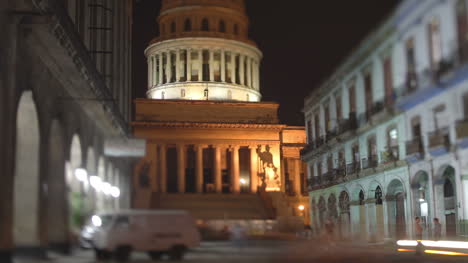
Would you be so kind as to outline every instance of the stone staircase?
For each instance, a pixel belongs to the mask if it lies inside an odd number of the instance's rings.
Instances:
[[[238,195],[230,194],[161,194],[153,193],[151,199],[151,208],[156,209],[169,209],[188,210],[196,219],[213,220],[218,220],[222,219],[229,220],[237,220],[241,219],[246,220],[260,220],[269,219],[272,217],[264,202],[260,196],[256,194],[240,194]]]

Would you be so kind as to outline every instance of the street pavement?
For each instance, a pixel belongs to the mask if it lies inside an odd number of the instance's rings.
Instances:
[[[380,246],[369,246],[368,244],[342,243],[331,245],[325,242],[309,241],[249,241],[241,244],[236,244],[229,242],[206,242],[202,243],[201,247],[187,253],[184,262],[195,263],[213,263],[217,262],[226,263],[234,262],[277,263],[292,262],[303,263],[362,263],[373,262],[384,263],[388,262],[397,263],[411,263],[468,262],[468,257],[449,257],[417,256],[412,253],[406,254],[398,254],[395,248]],[[21,258],[15,259],[15,263],[95,263],[93,251],[89,251],[77,250],[72,256],[66,257],[54,254],[50,254],[48,260],[41,261]],[[154,262],[144,253],[133,253],[130,263],[147,263]],[[159,261],[168,261],[167,257]]]

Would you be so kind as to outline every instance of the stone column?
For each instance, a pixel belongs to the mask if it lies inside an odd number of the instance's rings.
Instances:
[[[232,159],[231,157],[232,165],[231,184],[232,192],[236,194],[240,193],[240,176],[239,157],[239,146],[232,146],[231,150],[232,152]]]
[[[180,58],[180,51],[178,48],[176,51],[176,70],[175,75],[176,73],[176,78],[175,82],[179,82],[180,80],[181,75],[180,72],[181,63]]]
[[[239,68],[240,67],[239,73],[240,77],[240,85],[245,85],[244,81],[245,79],[245,58],[247,58],[243,55],[240,55],[239,64],[240,64]]]
[[[148,88],[152,88],[153,84],[152,74],[153,64],[153,57],[149,57],[147,60],[148,66]]]
[[[247,58],[247,81],[246,86],[250,88],[252,87],[252,60],[249,58]]]
[[[235,75],[236,69],[236,62],[235,64],[236,60],[235,61],[236,54],[232,52],[231,53],[231,63],[230,61],[231,67],[231,81],[232,83],[236,83],[236,73]]]
[[[188,49],[186,50],[187,54],[186,60],[187,66],[187,73],[186,80],[187,82],[191,81],[192,72],[191,57],[192,52],[191,49]]]
[[[161,85],[163,84],[163,53],[161,53],[163,52],[159,53],[158,58],[159,56],[159,69],[158,76],[159,74],[158,80],[158,84]]]
[[[210,75],[209,77],[211,82],[215,81],[214,80],[214,57],[213,50],[210,49],[209,52],[209,71]]]
[[[198,81],[202,81],[203,79],[203,50],[201,49],[199,50],[198,51],[198,70],[199,68],[198,73]]]
[[[185,157],[186,149],[184,145],[180,144],[178,145],[177,146],[177,153],[178,159],[177,157],[178,172],[177,170],[178,178],[178,193],[185,193],[186,185],[186,166]]]
[[[167,191],[167,169],[166,164],[167,166],[166,151],[166,145],[160,145],[159,148],[159,154],[160,160],[159,158],[160,172],[160,192],[162,193],[166,193]]]
[[[252,193],[256,193],[258,189],[258,158],[255,146],[251,146],[250,148],[249,146],[250,152],[250,181],[251,191]]]
[[[167,54],[166,67],[167,83],[171,83],[172,75],[172,66],[171,51],[168,51]]]
[[[221,160],[221,147],[219,146],[215,146],[214,153],[215,153],[214,160],[214,171],[215,183],[215,187],[216,193],[222,193],[222,179]]]
[[[259,71],[259,64],[256,60],[254,63],[254,87],[252,87],[256,90],[259,90],[259,82],[260,78]]]
[[[203,146],[201,145],[197,145],[196,148],[196,192],[199,193],[203,193]]]
[[[301,165],[300,160],[293,160],[294,164],[294,183],[293,185],[294,189],[293,189],[296,196],[300,196],[301,194],[301,180],[300,173]]]
[[[225,51],[223,50],[220,51],[221,59],[221,82],[226,82],[226,68]]]
[[[157,55],[153,56],[153,66],[152,77],[153,75],[152,85],[154,86],[158,85],[158,81],[157,64],[157,56],[155,56]]]

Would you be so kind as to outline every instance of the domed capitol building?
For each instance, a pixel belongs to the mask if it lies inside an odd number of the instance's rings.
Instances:
[[[278,219],[309,224],[309,207],[307,199],[307,168],[300,158],[300,151],[305,145],[305,127],[291,127],[280,123],[278,119],[278,103],[261,102],[260,83],[260,69],[262,53],[248,35],[249,22],[243,0],[163,0],[158,21],[160,35],[152,40],[145,51],[148,65],[148,83],[147,98],[135,100],[135,120],[132,125],[135,137],[147,140],[146,156],[135,167],[133,183],[133,208],[155,209],[160,208],[189,210],[197,219],[209,222],[246,221]]]

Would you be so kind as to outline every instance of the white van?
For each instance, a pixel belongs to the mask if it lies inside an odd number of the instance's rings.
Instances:
[[[168,254],[171,260],[181,260],[186,251],[199,246],[200,242],[200,235],[196,227],[194,219],[188,212],[172,210],[128,210],[97,214],[92,217],[81,233],[81,244],[87,244],[96,251],[96,259],[101,260],[109,259],[113,256],[119,261],[127,261],[132,251],[137,251],[148,252],[149,256],[154,260],[158,259],[164,254]]]

